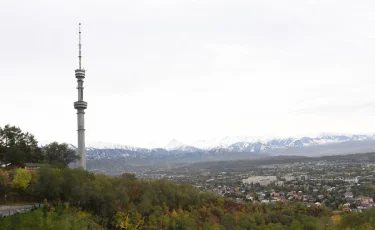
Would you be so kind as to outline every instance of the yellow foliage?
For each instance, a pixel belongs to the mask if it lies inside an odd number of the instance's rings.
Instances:
[[[68,201],[65,205],[65,211],[67,211],[68,210],[70,205]]]
[[[78,214],[79,217],[83,219],[88,218],[92,217],[91,216],[89,213],[81,211],[79,211]]]
[[[206,207],[204,206],[200,208],[199,211],[200,215],[205,217],[208,216],[208,212]]]
[[[339,224],[341,220],[341,216],[339,215],[333,215],[335,216],[331,216],[331,219],[334,224],[337,225]]]
[[[129,225],[129,216],[127,215],[123,212],[117,212],[114,218],[115,223],[113,224],[115,224],[117,228],[124,229],[128,229]]]
[[[125,223],[122,223],[125,228],[128,228],[129,224],[129,215],[127,215],[125,221]]]
[[[172,212],[172,217],[174,218],[178,218],[179,215],[178,214],[174,209]]]
[[[210,229],[211,230],[221,230],[220,226],[217,224],[215,224],[211,226]]]
[[[369,230],[374,230],[375,229],[374,225],[373,227],[370,223],[368,223],[364,225],[364,229]]]
[[[15,188],[19,188],[24,190],[28,187],[30,182],[32,178],[31,174],[27,171],[23,169],[19,168],[15,171],[15,175],[12,182],[12,187]]]

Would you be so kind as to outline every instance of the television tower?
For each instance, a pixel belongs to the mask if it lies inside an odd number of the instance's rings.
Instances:
[[[78,154],[80,158],[79,163],[79,168],[86,170],[86,163],[85,140],[85,135],[84,116],[85,112],[84,112],[87,107],[87,102],[83,101],[83,83],[85,76],[85,71],[82,67],[81,58],[82,60],[81,51],[81,23],[79,23],[79,68],[75,70],[75,75],[77,79],[78,87],[77,85],[78,93],[78,101],[74,102],[74,107],[77,111],[77,118],[78,130],[77,128],[78,136]]]

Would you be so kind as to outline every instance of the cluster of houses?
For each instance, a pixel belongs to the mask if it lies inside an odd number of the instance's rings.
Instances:
[[[346,192],[345,191],[344,196],[348,202],[343,205],[343,210],[345,211],[349,211],[360,212],[365,209],[373,207],[375,207],[375,203],[372,197],[362,196],[357,197],[355,198],[352,193],[353,192]]]
[[[240,202],[244,201],[256,203],[270,203],[279,202],[300,201],[309,206],[317,206],[335,204],[337,205],[341,203],[338,208],[343,211],[361,212],[363,210],[371,207],[375,207],[375,203],[372,197],[361,196],[355,197],[350,187],[359,185],[358,177],[335,178],[334,180],[330,180],[324,181],[315,177],[310,176],[306,174],[295,175],[289,174],[279,176],[252,176],[241,180],[243,186],[217,186],[211,190],[219,195],[233,198]]]
[[[322,205],[321,201],[331,197],[330,195],[316,195],[306,194],[302,191],[276,192],[278,191],[264,192],[255,192],[246,194],[245,190],[241,191],[239,187],[231,188],[227,186],[220,187],[213,189],[214,192],[222,196],[233,194],[241,195],[243,196],[236,196],[236,200],[240,202],[244,201],[256,203],[268,203],[296,201],[300,201],[304,203],[308,206],[320,206]],[[341,210],[344,211],[362,212],[362,210],[373,207],[375,207],[375,203],[372,197],[361,196],[354,198],[353,193],[351,192],[346,192],[341,195],[346,201],[346,203],[342,204]]]

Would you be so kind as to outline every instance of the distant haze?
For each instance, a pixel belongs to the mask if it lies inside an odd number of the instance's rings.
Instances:
[[[88,103],[86,114],[86,133],[88,142],[97,141],[125,144],[142,147],[163,147],[174,138],[184,143],[225,137],[248,136],[264,137],[311,136],[324,132],[337,133],[373,133],[375,124],[375,2],[370,0],[356,1],[322,0],[310,1],[290,0],[248,1],[228,0],[174,1],[170,0],[148,1],[94,1],[2,0],[0,4],[0,106],[0,125],[11,124],[33,133],[38,140],[52,140],[76,143],[76,113],[72,103],[77,100],[76,82],[74,71],[78,66],[78,23],[82,22],[83,66],[87,69],[84,98]]]

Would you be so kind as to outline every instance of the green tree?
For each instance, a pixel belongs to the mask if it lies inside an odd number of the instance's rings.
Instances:
[[[227,229],[233,229],[234,226],[236,226],[236,221],[233,215],[228,213],[224,215],[221,220],[221,224]]]
[[[291,225],[290,228],[292,230],[302,230],[304,229],[304,225],[299,221],[298,220],[294,220]]]
[[[79,158],[73,149],[69,148],[68,144],[64,143],[60,144],[56,142],[54,142],[47,145],[43,148],[43,152],[46,163],[53,165],[64,167],[68,165],[69,163],[73,162],[77,159]]]
[[[46,198],[49,200],[56,200],[60,198],[61,190],[61,186],[63,178],[59,169],[55,169],[48,167],[40,167],[39,172],[38,181],[36,182],[35,189],[35,195],[41,198]]]
[[[7,125],[3,128],[0,128],[0,161],[3,163],[9,163],[13,165],[19,165],[26,162],[37,163],[43,161],[43,156],[41,150],[38,146],[38,143],[33,135],[27,132],[23,132],[20,128],[13,126]]]

